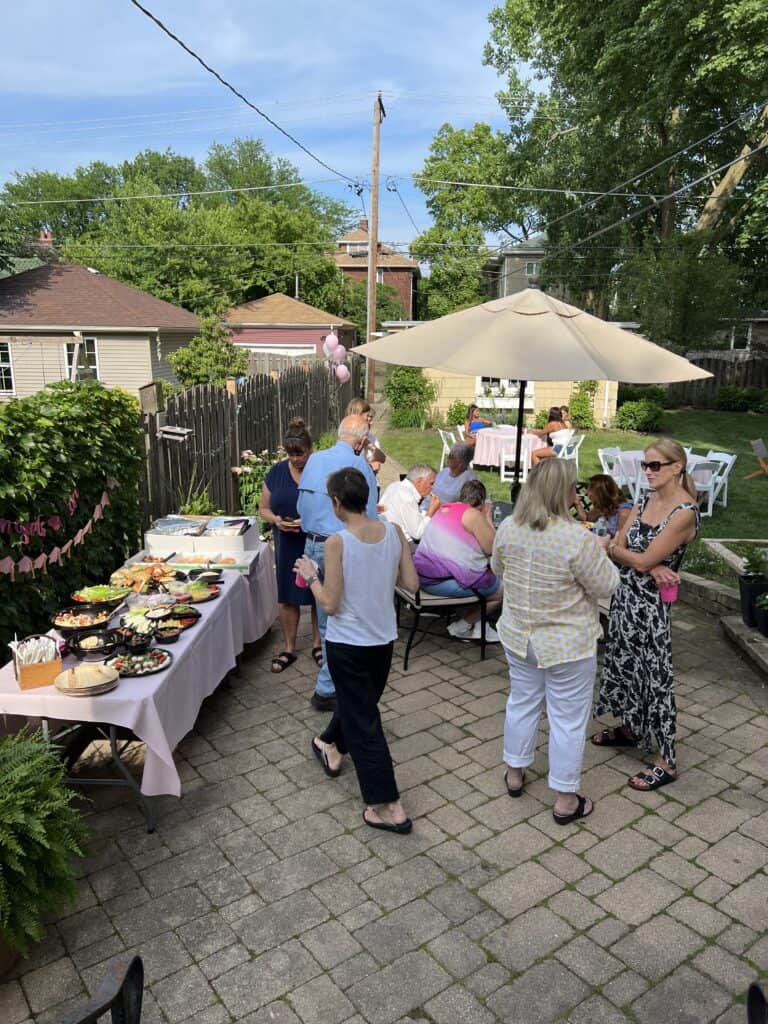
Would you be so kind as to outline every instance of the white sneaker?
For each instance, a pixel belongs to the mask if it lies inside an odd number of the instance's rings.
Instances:
[[[448,634],[457,639],[472,640],[474,625],[463,619],[459,619],[454,622],[449,624],[447,628]]]
[[[496,643],[500,642],[500,638],[497,632],[490,624],[486,624],[485,637],[487,643]],[[472,639],[477,640],[481,640],[481,624],[479,621],[473,626]]]

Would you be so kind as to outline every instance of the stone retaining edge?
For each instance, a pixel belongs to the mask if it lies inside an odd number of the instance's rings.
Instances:
[[[680,576],[683,584],[680,590],[680,600],[718,616],[740,611],[740,599],[738,589],[683,571]]]
[[[720,618],[721,627],[729,640],[737,646],[747,657],[750,661],[764,676],[768,677],[768,639],[745,625],[740,616],[725,616]]]

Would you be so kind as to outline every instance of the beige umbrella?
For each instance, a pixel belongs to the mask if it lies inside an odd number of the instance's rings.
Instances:
[[[426,367],[473,376],[480,375],[523,380],[578,380],[601,379],[643,383],[665,383],[710,377],[708,372],[648,340],[555,299],[540,290],[530,288],[510,296],[468,308],[355,348],[356,352],[374,360],[403,365]]]
[[[562,302],[537,289],[530,288],[504,298],[490,301],[354,348],[361,355],[385,363],[432,368],[472,376],[503,377],[520,380],[516,464],[519,473],[525,390],[527,381],[604,379],[643,383],[667,383],[713,376],[689,361],[639,336]]]

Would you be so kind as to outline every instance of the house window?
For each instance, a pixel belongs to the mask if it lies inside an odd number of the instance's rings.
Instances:
[[[519,396],[519,383],[517,379],[500,378],[484,376],[476,377],[475,402],[483,408],[516,408]],[[533,408],[534,383],[530,381],[526,385],[525,408]]]
[[[4,394],[13,393],[14,391],[13,371],[10,352],[10,342],[4,341],[0,343],[0,393]]]
[[[526,276],[533,278],[537,277],[539,273],[539,263],[534,261],[535,262],[527,262],[525,265],[525,272]]]
[[[75,356],[75,351],[79,348],[77,360],[76,380],[99,379],[96,339],[95,337],[83,337],[79,345],[75,342],[66,342],[66,358],[67,380],[72,379],[72,363]]]
[[[730,349],[744,349],[748,350],[751,348],[752,334],[752,322],[741,321],[734,325],[731,329]]]

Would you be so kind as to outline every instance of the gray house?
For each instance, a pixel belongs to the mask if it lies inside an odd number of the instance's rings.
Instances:
[[[198,318],[188,311],[78,264],[51,263],[0,279],[0,400],[31,395],[47,384],[66,379],[96,378],[108,386],[118,386],[136,395],[141,387],[154,380],[176,381],[166,357],[189,341],[199,330]]]
[[[489,259],[484,268],[490,279],[490,298],[501,298],[521,291],[529,287],[535,287],[538,283],[542,262],[546,253],[546,236],[536,235],[526,241],[506,246],[500,254]]]

